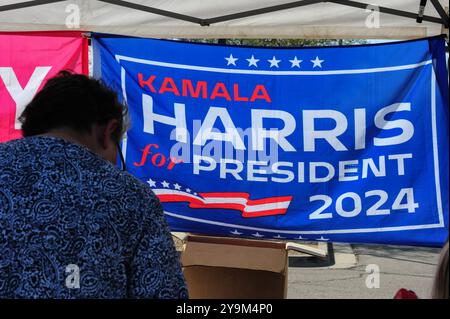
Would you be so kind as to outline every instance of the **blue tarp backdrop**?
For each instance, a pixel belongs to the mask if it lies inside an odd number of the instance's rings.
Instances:
[[[269,48],[210,45],[160,40],[118,37],[96,34],[93,38],[94,54],[94,76],[101,78],[116,90],[129,107],[131,126],[122,145],[128,171],[148,185],[159,196],[172,230],[197,233],[269,239],[279,238],[343,242],[440,246],[448,237],[448,159],[449,139],[448,82],[443,38],[438,37],[395,43],[343,47]]]

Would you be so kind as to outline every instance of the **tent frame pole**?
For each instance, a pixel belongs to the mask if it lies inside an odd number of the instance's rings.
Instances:
[[[319,3],[328,2],[321,0],[301,0],[303,1],[298,1],[272,6],[256,9],[254,9],[237,13],[231,14],[205,19],[206,23],[209,25],[216,23],[222,22],[254,16],[262,14],[268,13],[300,7]]]
[[[416,21],[418,23],[422,23],[424,12],[427,2],[427,0],[420,0],[420,2],[418,14]]]
[[[394,9],[390,8],[377,6],[377,7],[381,13],[384,13],[403,17],[410,18],[417,20],[418,14],[401,10]],[[330,2],[347,6],[354,7],[362,9],[367,9],[368,4],[360,2],[348,0],[330,0],[325,2]],[[422,18],[423,21],[431,22],[445,25],[445,19],[435,17],[423,15]],[[448,27],[448,20],[447,25]]]
[[[369,4],[350,0],[331,0],[327,1],[321,0],[308,0],[296,1],[278,5],[245,11],[211,18],[203,19],[174,12],[155,8],[122,0],[97,0],[97,1],[150,13],[198,24],[201,26],[209,26],[213,24],[268,13],[321,3],[328,2],[363,9],[367,9]],[[377,7],[380,12],[384,13],[418,20],[418,19],[429,22],[441,24],[448,29],[449,25],[449,17],[438,0],[431,0],[432,3],[440,17],[428,16],[410,12],[384,7]],[[13,4],[0,6],[0,12],[54,3],[66,1],[64,0],[32,0]]]
[[[369,4],[355,1],[345,0],[330,0],[326,1],[322,0],[304,0],[268,7],[232,14],[211,18],[205,20],[206,24],[210,25],[215,23],[228,21],[257,15],[267,13],[310,5],[327,2],[358,8],[366,10]],[[448,17],[438,0],[432,0],[443,10],[436,9],[440,15],[441,18],[424,15],[420,18],[424,21],[441,24],[448,28]],[[409,18],[417,20],[418,14],[414,13],[390,8],[384,7],[377,7],[380,12],[393,15]]]
[[[122,0],[99,0],[97,1],[124,7],[134,9],[140,11],[151,13],[162,16],[168,17],[193,23],[203,25],[203,19],[198,18],[173,12],[155,8]]]
[[[444,8],[442,6],[438,0],[431,0],[432,3],[438,13],[443,21],[443,23],[444,27],[448,29],[449,27],[449,18],[448,13],[446,13]]]
[[[13,10],[42,5],[66,1],[64,0],[31,0],[33,1],[29,1],[12,4],[6,5],[1,5],[0,8],[0,12],[8,11]]]

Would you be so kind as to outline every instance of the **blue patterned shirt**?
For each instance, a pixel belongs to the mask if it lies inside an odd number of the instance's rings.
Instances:
[[[0,144],[0,298],[187,298],[187,290],[178,257],[159,201],[147,186],[129,174],[121,171],[86,148],[58,138],[34,136]]]

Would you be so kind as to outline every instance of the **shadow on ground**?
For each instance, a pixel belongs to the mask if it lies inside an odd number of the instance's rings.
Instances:
[[[321,258],[313,256],[289,256],[289,267],[297,268],[308,267],[306,268],[325,267],[329,267],[335,264],[334,252],[332,243],[327,243],[327,258]]]
[[[439,254],[441,249],[440,248],[428,247],[399,246],[385,245],[352,245],[354,250],[355,254],[360,255],[365,255],[374,257],[394,259],[394,260],[405,261],[434,265],[435,261],[430,260],[430,253],[435,254]]]

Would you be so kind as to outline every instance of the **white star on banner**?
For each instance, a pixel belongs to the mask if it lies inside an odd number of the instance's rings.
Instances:
[[[169,188],[170,184],[165,181],[164,181],[161,183],[164,188]]]
[[[227,66],[231,64],[232,65],[236,66],[236,62],[238,59],[239,58],[234,58],[232,54],[229,54],[231,55],[227,58],[226,56],[225,59],[226,59],[228,63],[227,62]]]
[[[253,54],[250,59],[246,59],[249,63],[248,67],[249,65],[249,67],[253,65],[253,66],[258,67],[257,64],[257,63],[259,60],[260,59],[255,59]]]
[[[316,240],[320,240],[323,241],[327,241],[330,239],[324,238],[322,235],[321,237]]]
[[[254,233],[256,234],[252,234],[252,236],[260,238],[260,237],[264,237],[264,235],[259,234],[259,232]]]
[[[191,191],[191,189],[187,188],[186,187],[186,192],[190,193]]]
[[[317,66],[321,68],[322,68],[322,67],[321,63],[325,61],[324,60],[320,60],[317,55],[315,60],[311,60],[311,61],[313,64],[313,68],[315,68]]]
[[[281,60],[277,60],[274,55],[273,58],[270,60],[266,60],[270,63],[270,67],[273,67],[274,66],[278,68],[278,66],[279,68],[278,63],[282,61]]]
[[[304,60],[298,60],[296,56],[295,56],[293,60],[289,60],[290,63],[291,61],[292,66],[291,64],[291,68],[296,67],[300,68],[300,63]]]
[[[148,183],[150,187],[156,187],[156,182],[151,179],[150,179],[146,182]]]
[[[308,238],[305,238],[300,235],[297,239],[301,240],[305,240]]]
[[[242,233],[237,230],[232,231],[230,233],[234,235],[241,235]]]
[[[174,183],[174,188],[177,190],[181,190],[181,186],[177,183],[175,185]]]
[[[279,235],[272,237],[274,238],[279,239],[283,239],[286,237],[283,237],[278,234]]]

